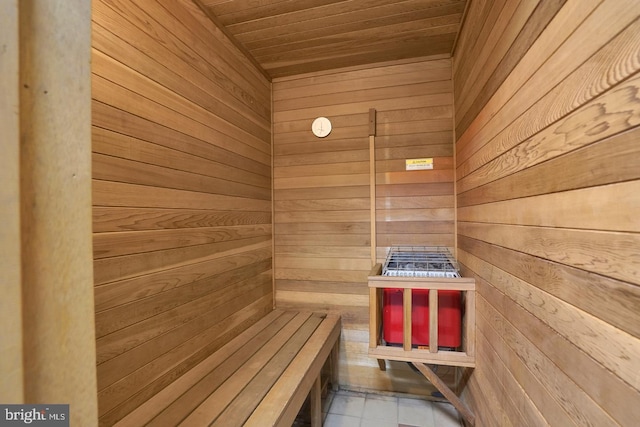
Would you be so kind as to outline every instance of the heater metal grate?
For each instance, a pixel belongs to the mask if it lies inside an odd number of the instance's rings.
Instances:
[[[444,247],[418,246],[393,246],[390,249],[382,271],[382,276],[411,277],[436,277],[455,278],[460,277],[458,264],[448,248]]]

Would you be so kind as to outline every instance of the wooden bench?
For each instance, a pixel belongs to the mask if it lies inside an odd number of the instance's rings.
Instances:
[[[311,425],[321,426],[320,396],[322,387],[321,371],[327,361],[331,368],[331,382],[337,386],[337,345],[340,332],[340,319],[339,315],[274,310],[137,408],[115,425],[120,426],[226,426],[291,426],[307,397],[311,396]]]

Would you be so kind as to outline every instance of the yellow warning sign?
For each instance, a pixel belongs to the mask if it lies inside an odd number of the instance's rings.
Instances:
[[[406,170],[426,170],[433,169],[433,158],[423,158],[419,159],[406,159]]]

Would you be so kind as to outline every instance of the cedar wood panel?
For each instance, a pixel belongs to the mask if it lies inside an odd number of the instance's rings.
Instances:
[[[452,60],[441,57],[277,79],[272,87],[190,1],[137,2],[98,0],[93,2],[93,135],[95,291],[100,422],[109,425],[271,308],[271,251],[273,234],[277,306],[330,309],[343,315],[340,380],[345,386],[428,394],[434,389],[404,364],[391,363],[384,374],[367,354],[368,320],[366,277],[370,264],[368,109],[377,109],[376,163],[377,255],[381,261],[391,243],[456,245],[464,274],[475,277],[478,288],[477,366],[463,394],[482,425],[632,425],[640,416],[638,364],[640,353],[639,226],[633,214],[639,207],[638,88],[639,51],[638,6],[634,0],[472,1]],[[323,114],[332,119],[335,131],[318,141],[309,130],[312,119]],[[434,157],[434,171],[403,172],[405,158]],[[270,174],[274,179],[273,231]],[[271,126],[275,143],[271,161]]]
[[[373,67],[360,67],[273,80],[274,132],[274,263],[276,282],[276,305],[281,308],[308,308],[335,311],[342,315],[343,332],[340,355],[340,381],[343,386],[358,389],[373,389],[429,394],[435,389],[404,363],[391,363],[387,372],[381,372],[376,361],[368,356],[368,299],[367,276],[371,266],[369,167],[369,108],[377,110],[377,125],[375,142],[377,258],[382,262],[392,244],[454,246],[453,129],[451,59],[435,58],[383,64]],[[331,134],[323,139],[316,138],[310,131],[312,120],[318,116],[328,116],[334,125]],[[405,171],[405,158],[434,158],[434,170]],[[440,370],[449,382],[453,376],[453,369]]]
[[[95,299],[100,424],[110,425],[272,309],[271,124],[270,84],[191,1],[132,2],[123,0],[93,1],[92,115]]]
[[[640,185],[639,111],[640,27],[638,1],[517,1],[472,2],[453,61],[455,103],[458,256],[465,274],[476,278],[477,288],[477,366],[463,394],[476,413],[478,424],[489,426],[551,425],[632,426],[640,419],[640,245],[638,217]]]

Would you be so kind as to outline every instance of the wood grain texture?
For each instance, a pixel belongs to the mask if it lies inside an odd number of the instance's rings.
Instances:
[[[212,423],[218,425],[255,425],[265,422],[269,425],[276,425],[279,418],[284,425],[290,425],[297,414],[314,381],[320,374],[322,368],[339,336],[341,320],[336,316],[302,312],[273,311],[197,364],[115,425],[122,426],[148,425],[153,426]]]
[[[471,3],[453,63],[456,125],[457,251],[464,273],[477,279],[477,367],[462,394],[482,425],[633,425],[638,417],[640,394],[637,371],[640,344],[637,314],[639,305],[638,220],[640,180],[637,150],[638,130],[639,15],[637,3],[631,1],[541,2],[533,9],[533,2],[505,2],[499,0]],[[502,40],[506,34],[517,34],[510,48],[487,48],[480,40]],[[481,26],[476,19],[496,19],[495,26]],[[506,23],[499,18],[510,15],[514,18]]]
[[[100,425],[112,425],[272,309],[271,107],[270,83],[192,1],[143,3],[106,0],[93,3],[93,176],[94,268]]]
[[[373,68],[319,73],[274,80],[274,222],[276,302],[279,307],[329,310],[342,314],[344,340],[340,353],[340,383],[351,388],[430,393],[432,386],[425,387],[419,376],[412,376],[414,382],[404,380],[408,374],[403,370],[393,374],[403,379],[390,381],[379,369],[376,360],[367,356],[368,340],[368,297],[366,282],[373,258],[384,258],[390,245],[399,244],[453,246],[454,194],[450,61],[438,59],[380,66]],[[320,141],[308,130],[315,115],[328,116],[333,124],[332,134]],[[434,158],[434,169],[425,171],[405,171],[405,158]],[[375,249],[370,251],[372,217],[375,222]],[[376,127],[373,133],[369,126],[371,109],[375,109]],[[373,200],[370,191],[370,180],[374,182]],[[370,168],[377,172],[370,176]]]
[[[462,0],[429,0],[391,1],[385,0],[340,2],[332,0],[309,0],[292,3],[282,2],[270,2],[255,4],[244,1],[219,3],[211,0],[202,2],[215,17],[251,54],[272,77],[280,77],[358,65],[447,53],[451,51],[466,2]]]

